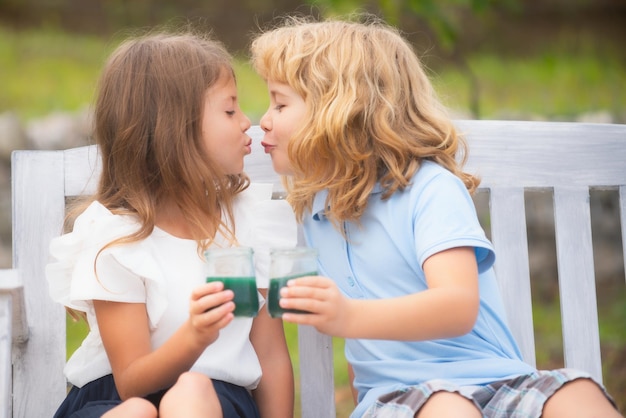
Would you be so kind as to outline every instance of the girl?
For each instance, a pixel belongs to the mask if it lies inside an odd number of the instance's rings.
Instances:
[[[344,21],[311,22],[292,18],[283,26],[259,35],[251,45],[253,65],[269,86],[270,106],[260,123],[265,132],[263,144],[277,172],[287,176],[288,199],[303,226],[307,244],[319,250],[319,276],[295,279],[281,294],[281,307],[307,311],[311,314],[284,314],[285,321],[314,326],[323,333],[346,338],[345,350],[359,402],[351,417],[563,417],[620,416],[603,389],[584,372],[573,370],[538,371],[522,361],[520,352],[507,326],[493,270],[494,251],[479,225],[470,195],[478,185],[478,179],[463,171],[456,157],[465,155],[465,146],[438,100],[419,60],[407,42],[394,29],[372,19],[367,24]]]
[[[268,246],[296,245],[296,227],[276,230],[271,221],[294,215],[287,204],[271,200],[271,185],[250,185],[248,177],[242,173],[244,156],[251,152],[250,121],[239,109],[235,78],[230,56],[218,42],[193,33],[154,33],[126,41],[114,51],[103,69],[95,105],[95,135],[102,161],[102,171],[96,193],[81,209],[71,232],[52,241],[51,252],[56,261],[48,266],[47,273],[53,299],[85,315],[91,330],[81,346],[68,361],[65,374],[73,386],[55,416],[62,417],[120,416],[134,416],[139,409],[146,416],[158,416],[291,417],[293,413],[293,374],[280,320],[272,320],[263,308],[256,318],[234,318],[233,291],[224,291],[221,282],[204,283],[202,252],[210,246],[250,246],[256,250],[257,280],[263,296],[267,290]],[[132,399],[112,411],[108,410],[128,399]]]

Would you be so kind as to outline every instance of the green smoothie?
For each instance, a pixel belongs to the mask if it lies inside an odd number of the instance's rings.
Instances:
[[[267,304],[269,315],[274,318],[281,317],[284,312],[295,313],[309,313],[305,311],[288,309],[284,309],[279,306],[280,294],[280,289],[285,286],[286,286],[288,281],[295,278],[307,276],[316,276],[317,272],[314,271],[277,278],[271,278],[268,291]]]
[[[258,313],[259,307],[256,281],[255,277],[207,277],[206,282],[220,281],[224,283],[224,289],[231,289],[234,293],[233,301],[235,304],[234,316],[252,317],[256,317]]]

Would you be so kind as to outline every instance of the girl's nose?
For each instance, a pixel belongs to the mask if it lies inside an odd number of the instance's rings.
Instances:
[[[245,132],[251,127],[251,122],[249,118],[244,113],[243,118],[241,124],[242,131]]]

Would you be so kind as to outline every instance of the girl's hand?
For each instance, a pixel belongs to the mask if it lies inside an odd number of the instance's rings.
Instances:
[[[282,317],[284,321],[313,326],[320,332],[330,335],[342,337],[349,328],[352,302],[343,296],[336,285],[331,279],[320,276],[308,276],[295,279],[289,281],[287,286],[281,289],[281,298],[279,302],[282,308],[307,311],[307,314],[284,313]]]
[[[218,338],[220,330],[225,327],[233,320],[235,305],[233,301],[234,293],[230,290],[223,290],[223,282],[216,281],[204,284],[194,289],[191,295],[189,315],[189,323],[195,339],[197,343],[205,347],[211,344]]]

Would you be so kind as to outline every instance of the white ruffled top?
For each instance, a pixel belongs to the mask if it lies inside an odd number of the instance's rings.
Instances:
[[[99,332],[92,301],[97,300],[146,304],[153,348],[161,345],[187,320],[191,290],[204,282],[203,261],[198,255],[196,241],[178,238],[156,227],[150,236],[138,242],[110,247],[103,251],[97,259],[97,277],[94,271],[94,261],[99,250],[109,242],[132,233],[140,227],[135,217],[115,215],[96,200],[76,220],[72,232],[53,239],[50,245],[50,253],[55,260],[48,265],[46,271],[51,297],[63,305],[86,313],[90,332],[66,364],[65,374],[69,382],[78,387],[112,372]],[[254,183],[237,197],[234,208],[237,239],[240,245],[253,247],[254,251],[257,284],[258,288],[268,288],[269,248],[296,246],[297,228],[293,213],[287,201],[271,199],[272,185]],[[248,337],[253,319],[237,317],[221,331],[218,340],[209,346],[194,364],[192,370],[204,373],[210,377],[252,389],[256,388],[261,376],[261,367]]]

